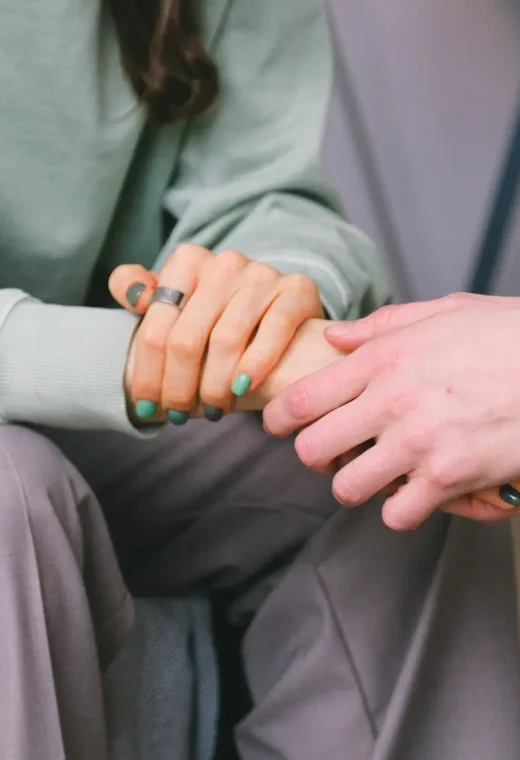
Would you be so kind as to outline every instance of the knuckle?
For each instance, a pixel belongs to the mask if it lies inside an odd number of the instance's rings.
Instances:
[[[385,328],[390,327],[397,313],[398,309],[397,305],[392,304],[388,304],[381,307],[375,312],[373,313],[372,317],[374,328]]]
[[[391,392],[385,399],[385,417],[390,421],[400,421],[417,407],[416,395],[412,392],[404,389],[399,389]]]
[[[427,480],[434,485],[434,487],[442,492],[451,490],[465,480],[465,473],[460,461],[456,456],[450,456],[445,454],[438,456],[430,460],[427,469]]]
[[[223,251],[216,256],[216,265],[224,277],[227,274],[234,274],[244,268],[248,260],[243,254],[235,250],[232,249]]]
[[[240,348],[240,340],[236,331],[234,331],[228,327],[220,327],[216,326],[212,332],[210,339],[210,345],[212,349],[216,349],[219,352],[227,354],[237,352]]]
[[[310,390],[309,383],[302,382],[295,385],[287,391],[286,406],[288,413],[295,422],[304,422],[312,416],[311,412],[313,404],[313,395]]]
[[[147,326],[146,321],[139,330],[138,339],[145,348],[154,352],[163,352],[165,348],[166,338],[164,334],[155,327],[152,323]]]
[[[272,265],[264,262],[254,261],[250,261],[247,266],[247,274],[249,279],[254,282],[263,283],[268,283],[273,282],[279,278],[280,274]]]
[[[284,276],[285,283],[286,287],[289,287],[301,296],[310,296],[315,297],[318,293],[318,289],[316,284],[308,275],[301,273],[292,273]]]
[[[433,436],[432,430],[426,425],[415,424],[407,433],[404,437],[404,445],[407,451],[414,457],[421,457],[431,449]]]
[[[168,339],[167,346],[168,352],[177,358],[188,360],[192,360],[198,357],[201,353],[203,342],[197,334],[172,334]]]
[[[465,292],[456,292],[448,294],[441,299],[449,305],[455,306],[459,306],[471,303],[475,300],[475,295]]]
[[[182,243],[174,250],[170,256],[170,259],[178,259],[187,260],[196,259],[210,255],[209,250],[193,243]]]

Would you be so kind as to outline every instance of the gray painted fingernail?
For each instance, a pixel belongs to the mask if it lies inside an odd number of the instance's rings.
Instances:
[[[499,493],[502,500],[511,506],[520,507],[520,492],[510,484],[504,484],[500,489]]]
[[[224,409],[208,405],[204,405],[204,415],[206,419],[211,422],[216,422],[220,421],[223,415],[223,410]]]
[[[140,297],[145,290],[146,287],[144,283],[138,282],[130,286],[127,291],[126,296],[127,303],[133,308],[136,307]]]

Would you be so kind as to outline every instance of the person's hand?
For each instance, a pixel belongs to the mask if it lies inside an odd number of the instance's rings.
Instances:
[[[516,345],[520,331],[520,300],[459,294],[429,303],[387,307],[359,322],[336,324],[325,331],[326,337],[338,350],[355,352],[307,378],[301,380],[268,405],[264,412],[265,427],[274,435],[285,436],[303,428],[296,439],[296,449],[304,464],[321,470],[340,455],[373,438],[377,443],[335,475],[333,488],[338,501],[351,505],[360,504],[403,475],[407,480],[384,505],[383,518],[394,529],[416,528],[436,507],[477,519],[492,521],[516,514],[495,508],[496,493],[485,494],[492,503],[467,494],[512,481],[520,476],[520,354]]]
[[[178,248],[169,258],[158,276],[136,265],[125,265],[117,268],[111,276],[109,284],[112,295],[122,305],[144,315],[133,342],[131,376],[128,380],[137,415],[144,419],[152,418],[159,408],[167,410],[173,423],[183,424],[200,401],[205,407],[208,418],[216,420],[233,406],[233,398],[258,389],[278,363],[299,328],[307,319],[322,317],[323,312],[317,287],[310,278],[301,274],[283,274],[268,264],[252,261],[236,251],[228,251],[215,255],[200,246],[186,244]],[[170,288],[185,294],[179,307],[153,301],[155,288]]]

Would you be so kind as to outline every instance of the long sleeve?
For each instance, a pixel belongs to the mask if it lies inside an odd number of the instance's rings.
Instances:
[[[233,3],[215,53],[222,80],[221,98],[214,112],[192,126],[187,135],[178,168],[164,199],[166,209],[178,222],[156,265],[159,269],[167,254],[183,241],[197,242],[217,252],[230,247],[241,251],[250,257],[271,263],[283,272],[301,271],[312,277],[319,287],[325,308],[334,319],[354,318],[383,304],[389,297],[387,278],[371,241],[343,219],[336,197],[323,176],[321,165],[321,147],[333,75],[331,45],[322,0],[299,0],[293,3],[276,0],[241,0]]]
[[[109,429],[134,434],[148,434],[152,431],[137,431],[128,418],[123,385],[124,370],[129,346],[136,324],[136,317],[121,310],[49,305],[31,298],[19,290],[5,289],[0,291],[0,422],[25,422],[65,428],[90,429]]]
[[[90,51],[81,65],[72,59],[62,66],[62,46],[53,49],[65,77],[47,79],[58,87],[53,96],[57,103],[76,104],[70,111],[55,108],[36,76],[27,99],[23,90],[7,91],[14,116],[1,124],[9,150],[2,152],[4,171],[0,185],[0,245],[5,246],[0,301],[0,422],[20,422],[83,429],[111,429],[138,434],[127,415],[123,385],[124,366],[137,319],[123,311],[52,305],[10,288],[20,287],[48,302],[81,303],[104,236],[112,222],[129,238],[140,238],[128,218],[159,217],[157,199],[163,191],[168,165],[155,173],[140,141],[143,117],[140,110],[129,106],[128,84],[115,74],[116,50],[93,65]],[[222,80],[220,101],[205,118],[197,119],[183,132],[182,125],[165,128],[160,135],[172,135],[174,175],[164,196],[164,205],[178,223],[155,264],[158,269],[170,251],[182,241],[195,241],[216,251],[234,248],[285,271],[307,272],[318,284],[326,311],[335,319],[354,318],[388,300],[387,276],[370,240],[346,222],[321,169],[321,146],[332,78],[332,55],[322,0],[228,0],[214,51]],[[159,243],[144,236],[132,261],[153,261]],[[84,20],[68,14],[65,20],[83,34]],[[121,245],[112,263],[124,262],[129,246]],[[125,212],[112,218],[117,199],[121,198]],[[34,46],[42,40],[40,25],[34,23]],[[13,57],[19,48],[2,46],[1,54]],[[200,2],[204,12],[211,14],[212,0]],[[108,88],[100,100],[96,87]],[[16,13],[16,26],[25,16]]]

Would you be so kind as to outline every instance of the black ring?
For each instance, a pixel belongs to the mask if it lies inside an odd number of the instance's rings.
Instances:
[[[161,286],[156,289],[152,299],[152,303],[163,303],[170,306],[179,307],[183,299],[185,294],[177,289]]]

